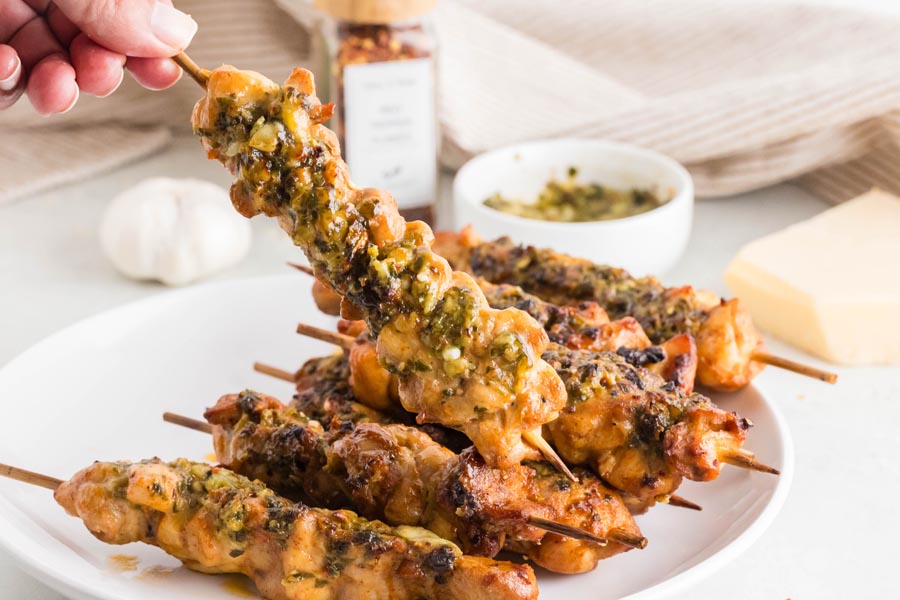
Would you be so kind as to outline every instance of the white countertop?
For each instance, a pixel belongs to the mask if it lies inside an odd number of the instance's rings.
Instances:
[[[900,495],[900,463],[892,457],[898,438],[893,426],[900,422],[900,368],[839,369],[841,383],[833,387],[769,368],[757,381],[763,392],[776,398],[793,432],[797,455],[794,485],[785,507],[770,530],[743,556],[682,596],[694,599],[755,599],[900,598],[900,583],[893,577],[900,527],[893,504]],[[4,281],[0,302],[0,366],[43,337],[79,319],[139,298],[165,292],[163,286],[131,282],[119,276],[101,255],[96,233],[101,212],[112,195],[143,177],[160,174],[201,177],[227,185],[228,177],[218,164],[204,160],[195,140],[182,139],[162,154],[95,179],[0,208],[0,273]],[[698,203],[694,233],[685,258],[665,279],[672,283],[689,283],[726,293],[721,275],[729,259],[744,242],[824,210],[825,205],[796,187],[783,185],[732,198]],[[221,279],[251,277],[285,272],[284,260],[297,259],[299,252],[271,220],[253,220],[255,240],[250,256],[238,266],[217,276]],[[8,556],[0,553],[0,599],[59,600],[61,596],[19,571]],[[774,342],[772,350],[793,358],[816,362]],[[25,401],[42,402],[42,398],[7,399],[2,402]]]

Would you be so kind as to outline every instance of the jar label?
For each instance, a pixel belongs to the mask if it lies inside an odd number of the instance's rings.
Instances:
[[[349,65],[344,67],[344,156],[349,167],[354,184],[361,187],[372,187],[387,190],[395,197],[400,208],[424,206],[435,203],[436,183],[436,128],[433,61],[429,58]]]

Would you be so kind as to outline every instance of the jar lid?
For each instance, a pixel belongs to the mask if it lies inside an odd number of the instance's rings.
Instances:
[[[359,23],[385,24],[397,21],[407,20],[429,12],[435,7],[437,0],[314,0],[315,7],[339,19]]]

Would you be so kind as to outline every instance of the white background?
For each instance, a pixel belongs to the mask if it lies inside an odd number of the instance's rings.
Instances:
[[[745,555],[680,597],[703,600],[754,599],[900,598],[897,574],[900,525],[895,504],[900,495],[900,463],[896,459],[900,405],[900,368],[840,369],[841,384],[831,387],[770,369],[757,380],[762,391],[777,398],[793,432],[797,454],[793,491],[775,525]],[[165,291],[159,286],[133,283],[119,278],[101,256],[96,234],[98,219],[110,196],[141,177],[152,175],[197,176],[227,185],[227,177],[219,165],[205,160],[194,140],[180,140],[173,148],[153,158],[87,182],[0,208],[0,366],[45,336],[77,320],[131,300]],[[687,282],[726,293],[720,273],[742,243],[824,210],[825,205],[793,186],[783,185],[728,199],[701,202],[697,208],[695,232],[684,260],[666,279],[674,283]],[[288,238],[269,221],[258,219],[253,222],[255,239],[250,258],[218,278],[248,277],[284,272],[284,261],[298,257]],[[0,554],[0,599],[61,600],[60,596],[18,570],[7,556]],[[860,7],[900,16],[900,0],[808,0],[812,3]],[[797,358],[809,359],[775,343],[772,350]],[[41,398],[7,399],[3,402],[42,402]],[[66,382],[59,382],[60,393],[64,393]]]

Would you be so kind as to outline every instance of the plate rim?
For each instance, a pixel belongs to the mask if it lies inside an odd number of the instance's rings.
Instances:
[[[670,597],[679,592],[706,579],[736,559],[753,545],[769,528],[780,513],[789,495],[794,476],[795,454],[793,439],[786,419],[776,403],[758,387],[754,385],[758,393],[772,414],[778,435],[783,447],[781,455],[782,465],[781,471],[771,498],[757,518],[748,527],[716,553],[701,562],[670,578],[648,588],[621,598],[620,600],[659,600]]]
[[[752,523],[718,552],[672,577],[640,591],[624,596],[619,600],[659,600],[670,597],[706,579],[737,558],[753,545],[768,529],[782,509],[789,494],[794,475],[795,459],[794,445],[790,429],[772,394],[765,393],[764,386],[754,385],[759,396],[772,415],[778,437],[782,443],[781,472],[771,497],[761,512]],[[0,525],[7,534],[0,537],[0,546],[15,563],[31,577],[64,595],[76,594],[79,599],[104,600],[126,600],[121,596],[105,589],[88,588],[83,580],[55,569],[41,558],[40,546],[18,528],[9,515],[22,513],[4,494],[0,493]],[[255,277],[247,277],[218,281],[205,282],[185,288],[166,290],[86,316],[39,340],[15,356],[0,368],[0,386],[8,372],[46,346],[52,345],[60,337],[71,335],[72,331],[91,326],[92,322],[140,309],[145,305],[168,301],[174,297],[187,297],[202,293],[208,289],[241,286],[253,281],[257,286],[263,281],[296,278],[288,273]],[[37,551],[27,552],[22,550],[22,542]]]

